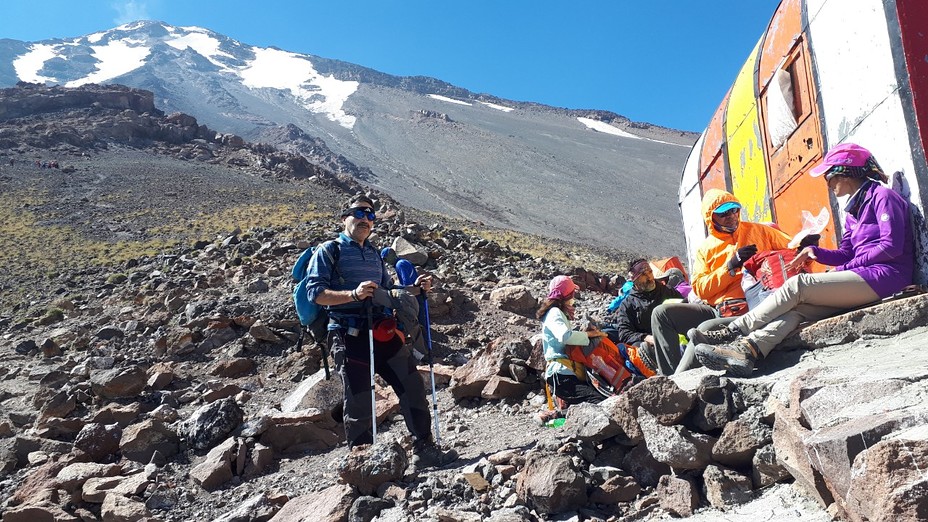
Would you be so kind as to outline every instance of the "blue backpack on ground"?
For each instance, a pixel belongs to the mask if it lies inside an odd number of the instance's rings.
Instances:
[[[337,267],[340,252],[340,248],[337,241],[330,240],[321,244],[306,249],[299,257],[292,268],[291,275],[296,284],[293,293],[293,300],[301,326],[297,347],[297,351],[301,351],[305,333],[309,332],[315,342],[320,343],[323,347],[323,358],[325,362],[326,376],[329,376],[328,365],[326,360],[325,345],[328,322],[328,314],[325,308],[308,299],[308,287],[307,268],[310,260],[317,250],[321,250],[333,266],[334,272],[341,283],[343,280]]]

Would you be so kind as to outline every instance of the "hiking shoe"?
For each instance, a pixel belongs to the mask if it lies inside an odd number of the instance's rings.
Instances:
[[[653,372],[658,373],[658,366],[656,362],[655,346],[646,342],[642,342],[638,348],[637,353],[642,363],[648,367]]]
[[[753,342],[746,338],[742,338],[733,342],[719,345],[703,344],[696,345],[695,350],[696,357],[703,366],[713,370],[725,370],[728,375],[739,377],[750,377],[759,357],[759,353]]]
[[[444,450],[431,441],[424,441],[426,442],[413,444],[413,463],[418,469],[429,467],[441,467],[451,463],[458,459],[458,454],[456,450],[452,449]]]
[[[733,342],[740,336],[739,333],[727,327],[706,331],[701,331],[695,328],[690,329],[687,333],[687,337],[693,344],[703,344],[716,345]]]

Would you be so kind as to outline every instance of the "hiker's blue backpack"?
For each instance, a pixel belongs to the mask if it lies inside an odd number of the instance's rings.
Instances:
[[[333,267],[335,275],[341,279],[337,266],[340,250],[337,241],[331,240],[318,245],[308,248],[303,252],[293,266],[291,273],[293,280],[297,282],[293,292],[293,299],[297,314],[302,327],[298,347],[302,346],[304,332],[308,330],[316,342],[322,342],[326,334],[328,318],[325,308],[309,300],[307,290],[308,290],[307,267],[316,250],[321,249]]]

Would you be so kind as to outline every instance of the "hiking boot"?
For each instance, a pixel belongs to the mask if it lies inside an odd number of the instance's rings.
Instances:
[[[728,375],[739,377],[750,377],[760,355],[758,350],[752,341],[746,338],[742,338],[732,342],[718,345],[702,344],[696,345],[695,350],[696,357],[703,366],[713,370],[725,370]]]
[[[658,373],[658,366],[656,362],[656,350],[655,346],[647,342],[643,342],[638,346],[637,353],[643,364],[647,366],[652,372]]]
[[[456,450],[452,449],[444,450],[431,441],[416,442],[413,447],[413,463],[418,469],[430,467],[441,467],[451,463],[458,459],[458,454]]]
[[[542,427],[546,425],[551,421],[556,419],[566,417],[563,411],[557,410],[545,410],[535,415],[534,418],[537,424]]]
[[[721,328],[707,331],[702,331],[695,328],[690,329],[687,333],[687,337],[693,344],[703,344],[716,345],[733,342],[742,335],[726,326]]]

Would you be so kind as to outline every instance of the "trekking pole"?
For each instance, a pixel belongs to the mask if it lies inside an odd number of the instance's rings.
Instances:
[[[364,306],[366,310],[367,320],[369,327],[370,361],[370,385],[371,397],[372,419],[372,443],[376,445],[377,427],[377,419],[375,389],[375,378],[374,341],[372,315],[372,296],[364,300]]]
[[[431,330],[427,296],[424,290],[422,290],[421,297],[427,327],[425,332],[428,349],[428,359],[430,375],[433,412],[433,416],[435,427],[436,444],[440,445],[440,429],[436,390],[434,373],[432,349]]]

